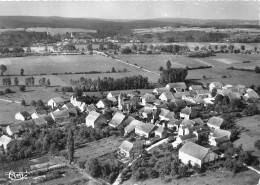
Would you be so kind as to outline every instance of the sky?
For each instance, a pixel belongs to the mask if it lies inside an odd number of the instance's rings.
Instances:
[[[142,19],[165,18],[185,18],[208,19],[234,19],[255,20],[259,20],[260,1],[219,1],[190,1],[185,1],[129,1],[58,1],[26,1],[0,1],[0,16],[8,15],[9,16],[21,15],[26,16],[55,16],[66,17],[89,18],[116,19]]]

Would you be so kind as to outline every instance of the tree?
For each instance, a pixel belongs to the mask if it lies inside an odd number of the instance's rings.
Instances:
[[[260,150],[260,140],[257,140],[254,144],[255,147],[259,150]]]
[[[17,77],[15,77],[14,82],[15,85],[17,86],[19,83],[19,81]]]
[[[24,76],[24,69],[21,69],[20,71],[20,75],[23,76]]]
[[[90,160],[90,161],[88,165],[88,169],[91,175],[95,178],[100,177],[101,175],[101,167],[97,158],[93,158],[91,159]]]
[[[164,70],[163,66],[160,66],[159,69],[159,71],[163,71]]]
[[[22,106],[26,106],[26,104],[25,100],[22,100],[21,103]]]
[[[169,70],[171,67],[171,62],[168,60],[166,64],[167,69]]]
[[[24,92],[26,88],[26,86],[25,85],[21,85],[19,88],[20,91]]]
[[[50,79],[48,79],[45,85],[46,87],[50,87],[51,86]]]
[[[72,129],[70,129],[68,133],[67,142],[67,148],[68,158],[71,165],[71,162],[73,162],[74,156],[74,134]]]
[[[31,106],[35,107],[36,105],[36,103],[33,99],[30,103]]]
[[[198,51],[199,50],[199,46],[196,46],[194,49],[194,51]]]
[[[245,45],[241,45],[241,50],[244,51],[245,49]]]
[[[7,67],[4,65],[0,65],[1,75],[2,77],[4,73],[5,71],[6,73]]]
[[[181,177],[185,177],[187,175],[188,167],[187,165],[182,165],[184,166],[180,166],[179,170],[179,174]]]
[[[41,78],[40,80],[39,78],[39,85],[41,86],[45,86],[46,80],[45,78]]]
[[[88,52],[89,51],[93,51],[93,49],[92,44],[88,44],[87,47]]]
[[[101,42],[99,45],[99,50],[102,51],[105,49],[103,44]]]
[[[115,68],[113,66],[111,72],[114,73],[116,72]]]
[[[260,67],[258,66],[255,67],[255,72],[258,73],[260,73]]]
[[[79,88],[75,88],[74,93],[74,97],[81,97],[83,93],[82,89]]]
[[[39,107],[43,107],[44,105],[43,101],[42,100],[38,100],[36,103],[36,106]]]
[[[128,47],[126,47],[122,49],[121,52],[123,54],[128,54],[132,53],[131,49]]]
[[[234,47],[234,45],[229,45],[228,48],[228,50],[232,51],[230,52],[233,53]]]

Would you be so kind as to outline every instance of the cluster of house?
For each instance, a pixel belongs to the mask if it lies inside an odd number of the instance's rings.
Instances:
[[[176,138],[172,144],[176,149],[181,143],[182,147],[179,151],[179,158],[185,163],[189,162],[200,165],[205,162],[214,160],[218,155],[210,148],[206,148],[196,144],[195,141],[206,138],[211,146],[217,146],[218,144],[229,140],[231,132],[223,129],[225,122],[223,118],[214,116],[207,120],[193,116],[193,112],[208,104],[213,104],[216,96],[221,95],[225,95],[231,99],[238,98],[242,98],[246,100],[254,98],[259,98],[258,94],[253,90],[245,87],[244,85],[225,85],[219,82],[212,82],[207,89],[200,85],[192,85],[188,88],[185,83],[168,83],[166,87],[153,89],[152,93],[146,93],[141,96],[137,90],[129,94],[124,93],[114,94],[111,91],[104,99],[100,99],[96,104],[87,104],[86,96],[76,97],[72,96],[69,103],[59,97],[53,98],[48,101],[47,105],[53,108],[60,107],[56,110],[48,114],[44,111],[40,112],[34,112],[32,115],[25,111],[20,112],[15,115],[15,119],[21,121],[10,125],[6,129],[7,136],[3,134],[0,138],[0,143],[5,149],[10,141],[22,132],[21,131],[34,129],[36,127],[43,127],[55,123],[61,125],[69,122],[70,116],[75,116],[79,112],[87,112],[84,124],[88,127],[96,128],[100,125],[107,125],[116,129],[123,123],[125,135],[133,133],[148,139],[156,137],[158,139],[167,137],[167,135],[174,134]],[[131,154],[136,144],[125,140],[119,148],[119,153],[127,157],[131,156]],[[112,118],[108,120],[105,115],[107,111],[112,112]],[[217,95],[214,97],[210,96],[213,89],[217,89]]]

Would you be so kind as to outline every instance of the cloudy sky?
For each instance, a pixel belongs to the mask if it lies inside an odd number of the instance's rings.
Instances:
[[[0,1],[0,15],[19,15],[42,16],[52,16],[71,17],[94,18],[117,19],[147,19],[168,17],[171,18],[187,18],[210,19],[234,19],[259,20],[259,1],[218,1],[141,1],[143,2],[133,1],[129,2],[125,1],[75,1],[77,2],[67,1],[60,2],[54,1],[41,1],[27,2],[23,1],[17,2]]]

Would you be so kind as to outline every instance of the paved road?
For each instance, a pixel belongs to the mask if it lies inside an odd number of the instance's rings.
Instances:
[[[20,104],[22,102],[15,101],[4,99],[0,99],[0,101],[8,102],[9,103],[15,103]]]

